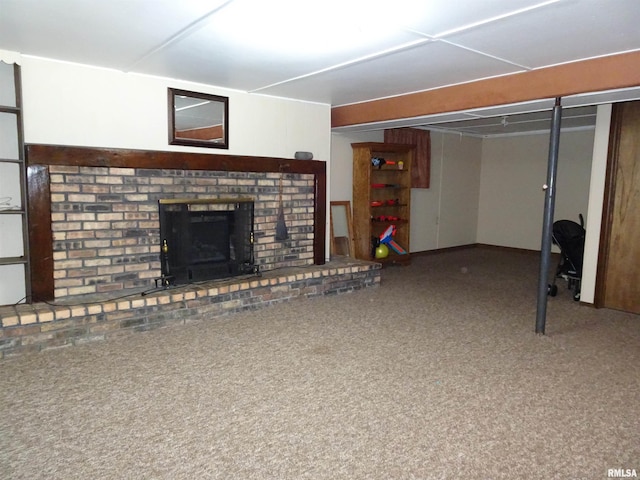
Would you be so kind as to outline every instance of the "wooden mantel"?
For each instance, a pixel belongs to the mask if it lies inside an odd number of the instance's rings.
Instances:
[[[29,230],[29,252],[31,260],[32,301],[48,301],[54,299],[53,262],[53,235],[51,225],[51,204],[49,166],[54,165],[89,167],[110,167],[156,169],[208,170],[214,171],[267,172],[302,174],[314,174],[314,234],[313,253],[314,265],[325,265],[326,207],[326,165],[325,161],[230,155],[122,149],[31,144],[26,146]]]

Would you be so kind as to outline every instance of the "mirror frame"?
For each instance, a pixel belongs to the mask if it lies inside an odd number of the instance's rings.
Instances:
[[[189,91],[180,89],[168,88],[168,122],[169,144],[174,145],[196,146],[201,147],[225,149],[229,149],[229,101],[228,97]],[[224,110],[224,118],[222,126],[223,130],[223,134],[222,141],[202,140],[177,137],[175,128],[176,124],[175,107],[176,109],[175,100],[176,96],[184,96],[221,103]]]
[[[351,211],[351,201],[330,201],[330,255],[338,255],[338,249],[337,238],[346,238],[346,248],[348,251],[345,256],[354,258],[355,252],[355,247],[353,233],[353,229]],[[347,237],[336,237],[334,229],[334,222],[333,207],[343,208],[345,212],[345,217],[347,232]]]

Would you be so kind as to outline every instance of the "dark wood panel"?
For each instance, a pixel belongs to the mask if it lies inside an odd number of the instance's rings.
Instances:
[[[607,264],[612,215],[614,202],[615,183],[619,143],[621,116],[620,104],[614,104],[612,107],[611,122],[609,137],[603,206],[598,257],[594,298],[594,307],[599,308],[604,307]]]
[[[607,172],[605,201],[604,205],[595,301],[596,305],[640,314],[640,244],[637,240],[640,235],[640,217],[637,212],[640,211],[640,101],[618,104],[614,106]]]
[[[325,248],[326,226],[326,208],[327,198],[326,193],[327,189],[326,174],[315,174],[314,191],[314,264],[321,265],[325,263],[325,256],[326,252]]]
[[[31,286],[32,302],[49,301],[54,299],[53,258],[53,237],[51,221],[51,212],[49,170],[46,165],[28,166],[27,172],[29,235],[29,241]]]
[[[415,145],[414,159],[412,163],[411,174],[411,188],[430,188],[431,158],[431,146],[430,131],[407,127],[402,128],[388,129],[384,129],[384,143],[395,143]]]

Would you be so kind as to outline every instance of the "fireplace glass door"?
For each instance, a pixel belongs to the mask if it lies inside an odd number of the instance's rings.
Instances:
[[[253,246],[253,201],[249,199],[194,199],[176,200],[159,200],[161,256],[161,267],[163,284],[183,284],[230,277],[250,273],[257,273],[254,263]]]

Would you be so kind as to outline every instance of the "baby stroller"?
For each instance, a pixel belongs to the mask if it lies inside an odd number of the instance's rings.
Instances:
[[[568,288],[573,290],[573,297],[577,302],[580,298],[581,284],[585,237],[584,220],[582,214],[580,214],[580,224],[570,220],[560,220],[553,223],[552,236],[553,243],[561,249],[560,259],[553,282],[549,287],[549,295],[554,297],[557,293],[556,279],[561,278],[566,280],[568,284]]]

